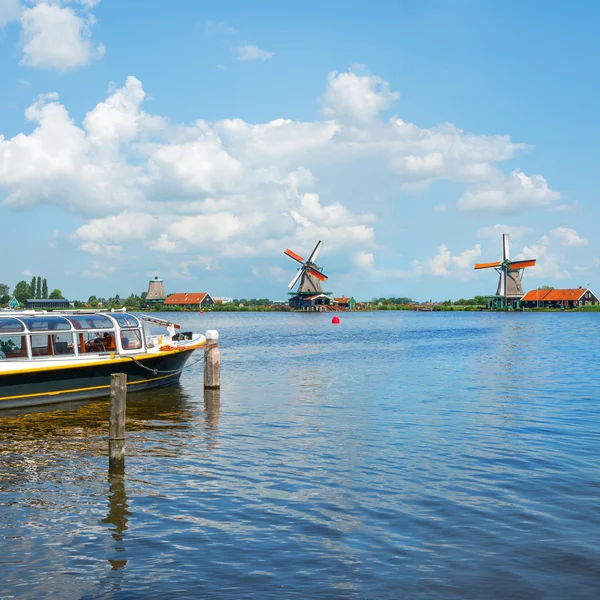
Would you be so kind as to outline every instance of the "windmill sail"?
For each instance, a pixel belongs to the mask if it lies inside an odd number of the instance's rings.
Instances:
[[[302,294],[308,294],[323,293],[321,281],[327,281],[327,276],[320,271],[315,262],[323,246],[323,242],[319,241],[315,246],[306,261],[299,255],[289,249],[284,250],[285,254],[301,265],[297,273],[288,286],[292,290],[300,280],[300,284],[297,293]]]
[[[525,268],[535,266],[537,260],[533,259],[524,259],[511,261],[510,256],[510,251],[509,234],[502,234],[502,260],[497,262],[479,263],[475,265],[475,269],[482,269],[493,268],[500,274],[496,296],[502,299],[505,304],[509,301],[518,300],[524,296],[521,280],[522,273]]]

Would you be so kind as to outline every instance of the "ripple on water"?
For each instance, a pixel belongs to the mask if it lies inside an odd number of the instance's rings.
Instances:
[[[203,398],[201,363],[186,371],[178,387],[129,396],[127,466],[123,477],[106,473],[107,401],[45,409],[29,415],[6,413],[0,418],[0,570],[0,597],[36,598],[257,597],[342,598],[595,598],[600,587],[600,515],[597,502],[600,485],[598,460],[600,375],[595,368],[599,318],[593,314],[425,314],[385,312],[343,315],[341,326],[331,327],[328,315],[206,313],[176,315],[187,327],[220,329],[223,362],[222,391]]]

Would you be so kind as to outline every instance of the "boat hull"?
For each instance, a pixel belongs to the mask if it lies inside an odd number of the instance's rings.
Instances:
[[[177,383],[185,364],[195,348],[191,348],[178,351],[138,357],[134,359],[99,362],[87,365],[70,365],[66,367],[56,367],[42,368],[32,371],[0,373],[0,410],[4,409],[29,407],[108,396],[112,373],[125,373],[127,377],[127,387],[129,392],[168,386]]]

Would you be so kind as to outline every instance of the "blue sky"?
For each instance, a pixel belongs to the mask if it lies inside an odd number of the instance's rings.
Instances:
[[[525,287],[590,285],[599,290],[600,247],[593,233],[599,216],[593,175],[598,155],[599,11],[594,3],[437,1],[411,2],[305,2],[294,7],[282,2],[222,2],[212,8],[196,1],[0,0],[0,281],[11,284],[39,273],[71,298],[141,292],[156,273],[165,279],[167,291],[207,291],[216,296],[285,298],[295,265],[281,253],[286,247],[307,254],[319,238],[326,244],[320,258],[328,277],[327,290],[364,299],[385,295],[445,299],[495,292],[495,272],[472,272],[473,262],[499,259],[501,232],[510,232],[513,256],[538,258],[538,265],[526,273]]]

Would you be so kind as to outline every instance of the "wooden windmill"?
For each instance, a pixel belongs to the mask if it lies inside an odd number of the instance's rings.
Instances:
[[[502,260],[490,263],[480,263],[475,265],[475,270],[481,269],[494,268],[499,274],[499,281],[496,294],[492,299],[492,306],[495,308],[520,308],[520,302],[524,294],[521,281],[524,269],[528,267],[533,267],[536,263],[536,259],[530,259],[514,261],[510,261],[510,255],[509,234],[506,233],[502,235]]]
[[[300,266],[297,273],[288,286],[292,290],[299,281],[300,284],[296,292],[291,292],[292,296],[289,303],[292,308],[307,310],[321,310],[317,307],[322,307],[330,304],[330,293],[324,293],[320,283],[325,281],[329,278],[322,273],[322,269],[316,265],[317,258],[323,246],[323,242],[319,241],[314,248],[307,260],[287,248],[283,253],[301,265]]]

